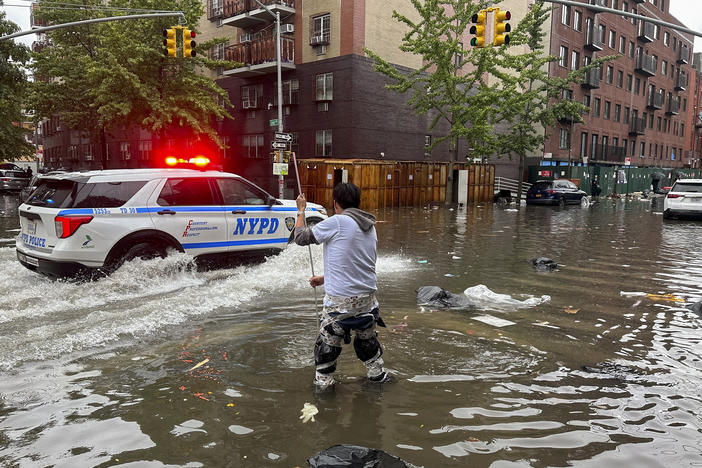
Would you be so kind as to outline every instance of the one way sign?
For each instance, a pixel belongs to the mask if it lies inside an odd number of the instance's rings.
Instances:
[[[292,141],[292,134],[288,133],[275,133],[275,140],[288,142]]]

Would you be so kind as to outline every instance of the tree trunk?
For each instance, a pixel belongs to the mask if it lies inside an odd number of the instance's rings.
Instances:
[[[106,139],[105,130],[101,129],[99,132],[99,152],[100,156],[101,170],[106,169],[106,156],[107,158],[106,149]]]
[[[517,209],[519,209],[521,205],[522,193],[524,168],[526,155],[519,155],[519,170],[518,168],[519,174],[518,180],[517,195],[517,199],[516,201]]]

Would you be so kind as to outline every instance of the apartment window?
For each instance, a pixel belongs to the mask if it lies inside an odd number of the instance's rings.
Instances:
[[[630,109],[629,107],[625,107],[624,109],[623,122],[626,124],[630,123],[629,122],[630,113]]]
[[[614,66],[608,65],[606,71],[606,83],[608,84],[612,84],[613,82],[613,76],[614,72],[613,67]]]
[[[631,74],[627,74],[626,83],[626,89],[627,91],[631,91],[632,89],[633,76]]]
[[[619,145],[619,138],[617,137],[613,137],[612,144],[613,142],[613,147],[617,148]]]
[[[654,24],[654,39],[656,40],[660,39],[660,27],[656,24]]]
[[[566,5],[562,5],[562,24],[566,25],[567,26],[571,26],[571,7]]]
[[[579,68],[580,60],[580,53],[574,50],[573,52],[572,50],[571,63],[571,70],[576,70]]]
[[[93,145],[91,144],[84,144],[83,147],[83,152],[85,161],[90,161],[94,160]]]
[[[670,33],[667,31],[665,31],[664,34],[664,44],[665,46],[669,46],[670,44]]]
[[[598,135],[596,134],[592,134],[591,138],[590,157],[591,159],[595,159],[596,154],[596,150],[598,142]]]
[[[648,123],[649,129],[653,129],[654,117],[653,113],[649,114],[649,119]]]
[[[604,44],[606,40],[606,26],[602,24],[599,24],[598,27],[598,31],[599,39],[602,44]]]
[[[560,51],[559,64],[561,67],[567,67],[568,52],[568,48],[565,46],[561,45],[560,47]]]
[[[579,154],[581,158],[586,157],[587,155],[587,143],[588,133],[584,132],[581,133],[580,146],[580,152]]]
[[[574,15],[573,26],[576,31],[581,31],[582,29],[582,15],[581,11],[577,10],[574,10]]]
[[[560,128],[559,148],[561,149],[565,149],[569,148],[569,143],[570,135],[568,130],[562,128],[561,130]]]
[[[610,30],[609,33],[609,37],[608,44],[609,48],[614,49],[615,49],[616,45],[616,33],[614,30]]]
[[[606,158],[607,154],[608,137],[607,136],[603,136],[602,139],[602,155],[603,159]]]
[[[634,87],[634,93],[639,96],[640,90],[641,81],[639,77],[635,78]]]
[[[685,97],[683,100],[682,110],[685,111],[686,111],[687,107],[687,100]]]
[[[241,89],[242,109],[251,109],[258,108],[260,99],[263,95],[263,84],[248,86],[242,86]]]
[[[629,58],[634,58],[634,53],[635,47],[634,42],[630,41],[629,44],[628,54]]]
[[[630,143],[630,156],[633,157],[635,156],[635,140],[631,140]]]
[[[613,118],[614,122],[620,122],[621,106],[620,104],[615,104]]]
[[[616,85],[618,88],[622,88],[623,84],[623,71],[619,70],[617,73],[617,76]]]
[[[661,131],[662,118],[661,117],[657,117],[657,131]]]
[[[316,16],[312,18],[312,37],[320,38],[319,42],[330,43],[330,14],[328,13],[322,15]]]
[[[332,130],[316,130],[316,156],[331,156],[332,152]]]
[[[605,100],[604,104],[603,117],[604,119],[609,120],[610,118],[610,114],[611,102],[606,100]]]
[[[618,0],[612,0],[612,4],[611,8],[614,9],[618,9]]]
[[[295,154],[300,154],[299,139],[299,133],[297,132],[291,132],[292,138],[290,145],[290,147],[291,151],[297,153]]]
[[[333,73],[324,73],[316,76],[316,101],[328,101],[333,99]]]
[[[244,152],[244,156],[251,158],[263,158],[267,153],[264,149],[264,136],[261,134],[254,134],[250,135],[244,135],[242,139],[242,144]]]
[[[618,50],[621,55],[625,54],[626,50],[626,39],[624,36],[620,36],[619,41],[619,48]]]
[[[590,95],[584,95],[583,102],[584,105],[588,107],[587,113],[591,112],[590,111],[591,98]]]
[[[130,147],[130,143],[128,142],[121,142],[120,145],[120,158],[123,160],[128,160],[131,158]]]
[[[295,105],[299,104],[299,83],[298,79],[290,79],[282,82],[283,105]],[[277,93],[277,86],[274,93],[273,105],[277,106],[278,102]]]
[[[675,52],[677,45],[677,39],[674,35],[673,40],[673,49]]]
[[[666,60],[662,60],[661,67],[661,74],[665,76],[666,75],[667,75],[668,66],[668,62]]]
[[[149,139],[145,141],[139,141],[139,149],[138,147],[139,155],[139,160],[149,160],[151,157],[152,147],[152,143]]]
[[[623,139],[622,142],[622,147],[625,153],[628,147],[628,141],[627,139]]]
[[[649,102],[651,102],[655,93],[655,89],[656,89],[654,84],[649,84],[648,90]]]
[[[601,99],[599,98],[595,98],[594,101],[594,115],[595,117],[599,117],[600,115],[600,109]]]
[[[640,142],[640,147],[639,154],[640,158],[645,158],[645,142],[643,141]]]

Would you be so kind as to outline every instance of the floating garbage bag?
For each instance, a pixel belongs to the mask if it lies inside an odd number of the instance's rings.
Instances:
[[[555,261],[549,258],[543,257],[535,258],[530,260],[531,265],[536,269],[540,271],[551,271],[557,269],[558,265]]]
[[[551,300],[550,296],[544,295],[537,297],[529,295],[520,295],[527,298],[523,300],[518,300],[506,294],[500,294],[492,291],[484,285],[476,285],[465,290],[464,294],[472,304],[479,309],[496,310],[501,310],[505,311],[534,307],[547,302]]]
[[[698,315],[702,316],[702,301],[692,304],[687,306],[687,308]]]
[[[419,305],[440,308],[470,309],[473,305],[465,295],[452,293],[437,286],[422,286],[417,291],[417,304]]]
[[[418,468],[406,462],[381,450],[352,445],[335,445],[314,455],[308,459],[310,468]]]

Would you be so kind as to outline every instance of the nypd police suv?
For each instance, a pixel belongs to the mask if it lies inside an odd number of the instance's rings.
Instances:
[[[109,274],[126,261],[136,258],[164,257],[170,249],[187,253],[199,259],[220,258],[229,254],[236,257],[249,253],[268,254],[285,248],[294,226],[297,208],[294,200],[278,200],[239,175],[217,171],[188,169],[125,169],[84,172],[61,173],[42,178],[37,187],[19,209],[21,231],[17,238],[16,249],[18,259],[25,267],[50,276],[65,277],[96,273]],[[306,219],[310,225],[327,218],[326,211],[321,205],[307,204]]]

